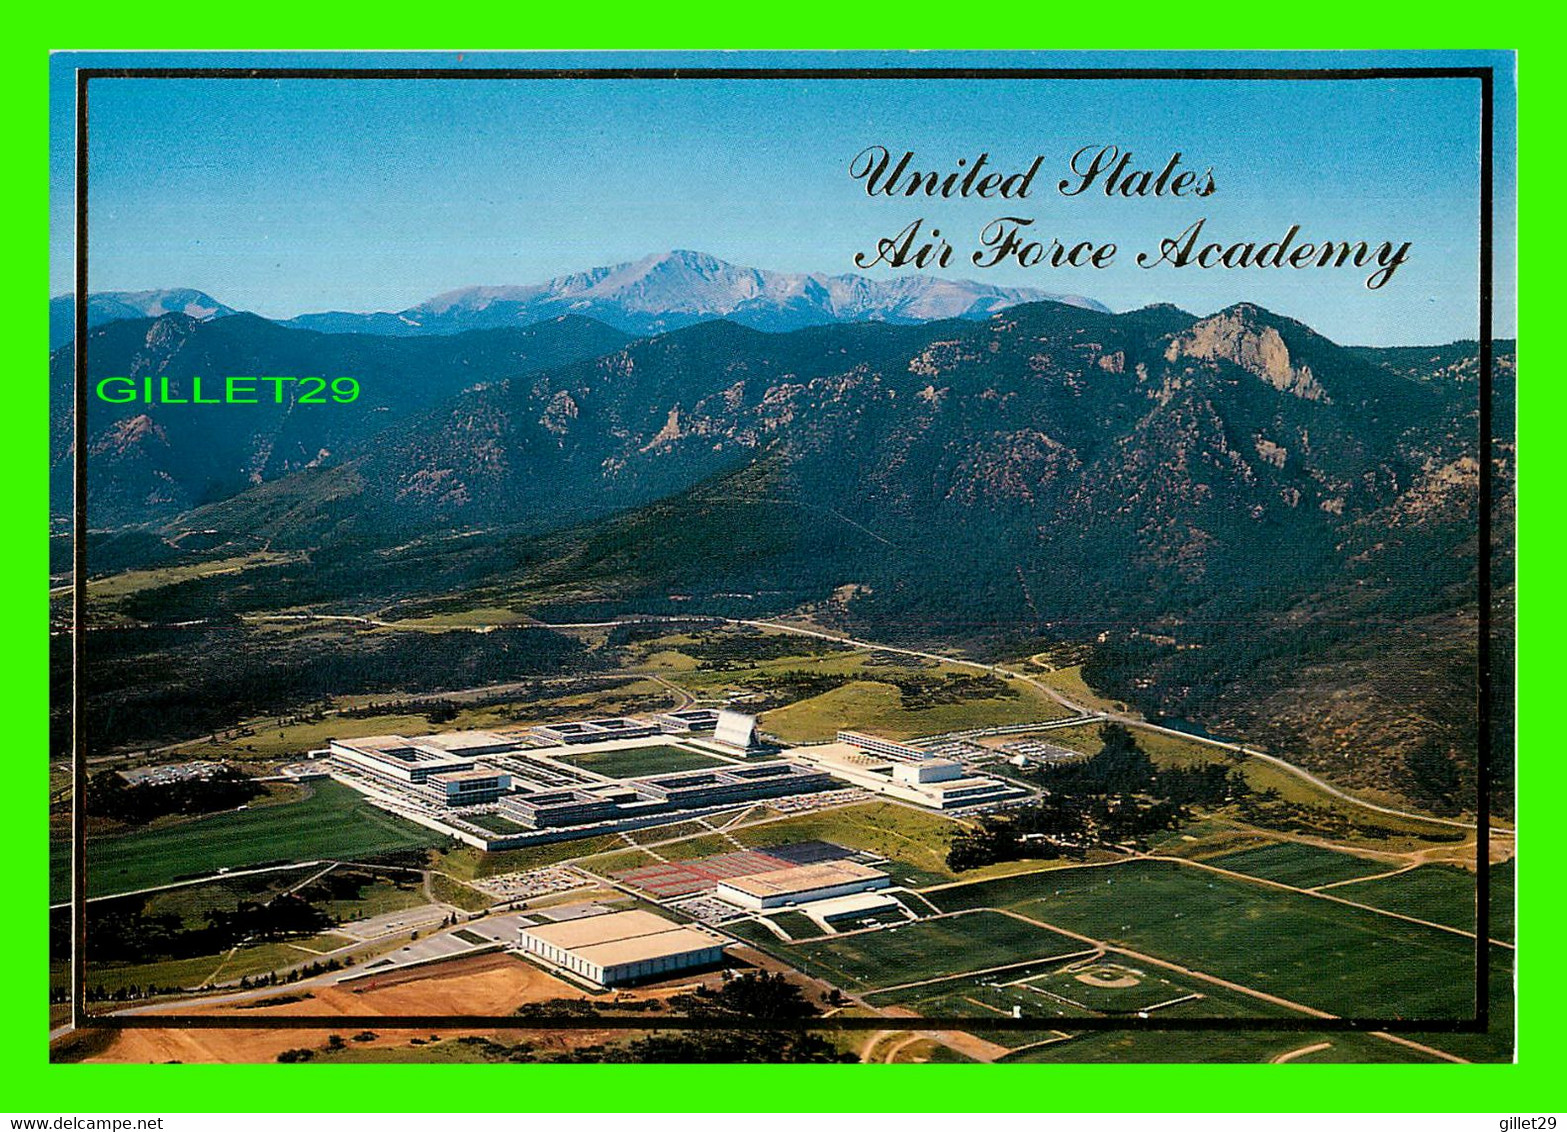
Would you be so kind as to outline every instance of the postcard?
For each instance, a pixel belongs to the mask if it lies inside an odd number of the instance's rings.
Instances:
[[[991,1063],[1511,1063],[1514,1053],[1515,94],[1511,53],[81,54],[53,57],[50,1060],[125,1063]]]

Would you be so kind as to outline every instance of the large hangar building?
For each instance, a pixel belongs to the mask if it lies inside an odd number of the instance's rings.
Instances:
[[[636,910],[591,916],[522,928],[519,936],[523,951],[605,987],[648,980],[689,969],[720,964],[727,940],[701,927],[678,924],[648,911]]]
[[[759,910],[802,904],[886,888],[892,883],[886,873],[851,861],[841,860],[800,866],[787,869],[729,878],[720,882],[714,892],[717,897],[738,907]]]

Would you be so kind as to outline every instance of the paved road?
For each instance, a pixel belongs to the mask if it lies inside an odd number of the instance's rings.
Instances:
[[[932,652],[885,645],[857,638],[810,629],[775,621],[724,619],[732,623],[767,630],[781,631],[850,645],[855,647],[959,665],[1024,682],[1079,716],[1108,719],[1132,726],[1227,750],[1270,763],[1343,801],[1374,812],[1450,827],[1475,830],[1476,823],[1405,811],[1371,802],[1348,793],[1283,759],[1231,742],[1197,735],[1152,723],[1132,715],[1100,711],[1074,701],[1053,687],[1023,672],[1005,667]],[[1514,831],[1492,828],[1493,836],[1513,837]]]
[[[1124,724],[1233,752],[1269,763],[1344,802],[1372,812],[1453,828],[1476,830],[1476,823],[1401,810],[1360,798],[1283,759],[1239,744],[1150,723],[1136,716],[1103,711],[1078,703],[1052,686],[1015,669],[935,652],[890,645],[771,620],[652,615],[636,615],[609,621],[551,623],[535,620],[515,623],[515,627],[532,627],[549,630],[603,628],[632,624],[668,624],[721,623],[789,633],[865,649],[966,667],[1025,683],[1084,720],[1110,719]],[[265,616],[281,620],[320,620],[360,623],[397,629],[397,623],[356,615],[302,614]],[[404,697],[409,701],[503,692],[522,683],[494,685]],[[157,748],[159,754],[206,742],[204,737]],[[1492,837],[1513,837],[1515,830],[1491,827]],[[494,625],[478,625],[474,631],[489,631]],[[682,695],[678,688],[670,686],[670,690]]]
[[[149,894],[240,877],[310,868],[327,863],[320,860],[309,860],[299,862],[248,869],[223,871],[200,877],[125,892],[89,897],[87,903],[116,899],[131,896]],[[68,901],[50,905],[52,911],[72,907]],[[334,867],[341,862],[334,861],[329,864]]]

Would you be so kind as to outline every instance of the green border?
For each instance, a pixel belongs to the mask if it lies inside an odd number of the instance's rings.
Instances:
[[[885,1067],[689,1066],[50,1066],[45,1048],[47,845],[45,814],[48,681],[46,648],[47,386],[35,377],[47,335],[41,291],[48,251],[48,50],[53,49],[426,48],[432,44],[517,48],[714,49],[735,48],[1259,49],[1522,46],[1530,114],[1522,121],[1542,143],[1521,167],[1548,208],[1561,191],[1559,154],[1546,158],[1543,141],[1559,138],[1560,32],[1520,6],[1476,8],[1440,0],[1372,5],[1346,0],[1270,10],[1250,0],[1174,5],[1138,0],[1094,7],[1000,0],[977,9],[918,1],[895,6],[799,0],[779,8],[702,1],[671,6],[596,3],[589,23],[573,7],[473,8],[465,24],[404,0],[343,7],[283,0],[261,6],[209,5],[190,13],[162,5],[61,5],[11,16],[5,80],[14,170],[5,191],[14,237],[5,279],[16,321],[22,366],[11,382],[13,412],[7,434],[15,532],[0,563],[9,641],[3,662],[12,711],[8,745],[14,768],[0,797],[14,845],[8,891],[7,978],[0,981],[5,1108],[14,1113],[293,1111],[400,1111],[428,1107],[555,1111],[1029,1111],[1117,1106],[1133,1111],[1325,1111],[1548,1112],[1559,1105],[1564,1039],[1544,987],[1519,1010],[1519,1062],[1511,1066],[893,1066]],[[1542,660],[1520,683],[1520,748],[1521,798],[1543,798],[1551,786],[1554,680],[1536,643],[1561,624],[1560,600],[1550,593],[1546,572],[1556,565],[1541,523],[1539,568],[1525,555],[1530,632],[1519,655]],[[1563,875],[1561,847],[1541,843],[1528,850],[1522,983],[1561,963],[1554,884],[1529,880]],[[1520,423],[1523,450],[1551,443],[1554,421],[1542,416]],[[1534,273],[1541,288],[1560,285],[1561,267],[1541,257]],[[1555,461],[1537,471],[1524,456],[1542,501]],[[1526,802],[1522,807],[1525,833],[1550,817]],[[1524,385],[1530,395],[1553,380],[1543,365]]]

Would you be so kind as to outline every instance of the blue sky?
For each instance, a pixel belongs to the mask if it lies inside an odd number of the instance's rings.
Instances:
[[[1477,333],[1478,84],[1447,79],[1374,82],[1010,81],[670,81],[128,80],[94,80],[91,123],[91,290],[196,286],[235,306],[276,317],[323,309],[399,309],[456,286],[528,282],[680,246],[772,270],[854,272],[853,256],[920,216],[954,240],[953,275],[1086,294],[1120,310],[1165,300],[1202,314],[1245,299],[1295,317],[1344,342],[1377,344],[1441,342]],[[292,56],[59,56],[55,60],[52,292],[71,288],[71,67],[82,64],[555,66],[716,62],[683,56]],[[1385,288],[1366,290],[1364,270],[1140,270],[1133,259],[1202,216],[1210,239],[1273,241],[1298,222],[1301,240],[1411,241],[1409,260]],[[1046,158],[1027,201],[870,199],[846,171],[852,157],[870,143],[915,152],[915,166],[949,168],[984,151],[1002,172]],[[1466,54],[949,56],[720,56],[723,65],[1349,65],[1507,63],[1506,56]],[[1072,153],[1085,145],[1117,145],[1157,171],[1175,150],[1199,172],[1211,166],[1219,191],[1205,199],[1064,198],[1054,191]],[[966,259],[985,223],[1004,212],[1034,217],[1034,232],[1067,240],[1115,241],[1121,250],[1109,269],[975,268]],[[1511,73],[1502,71],[1497,136],[1498,335],[1513,334],[1513,142]]]

